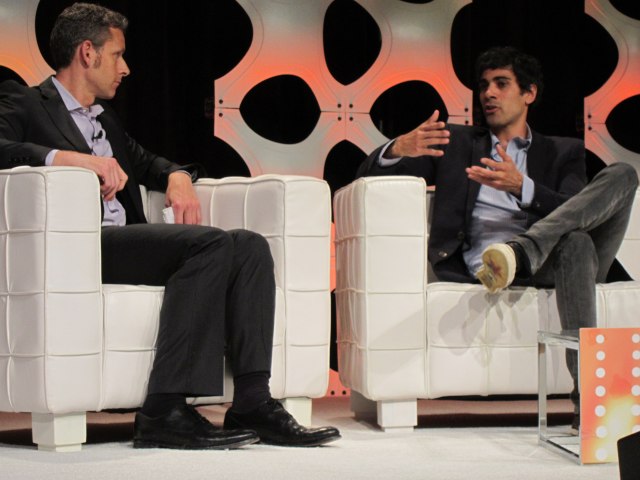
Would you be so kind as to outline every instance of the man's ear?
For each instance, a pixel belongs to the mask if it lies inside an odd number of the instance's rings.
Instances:
[[[93,45],[91,41],[85,39],[78,47],[77,54],[79,59],[82,66],[87,67],[91,66],[93,62],[95,55],[95,50]]]
[[[537,85],[533,84],[529,85],[529,89],[524,92],[525,100],[526,105],[529,106],[534,103],[537,96]]]

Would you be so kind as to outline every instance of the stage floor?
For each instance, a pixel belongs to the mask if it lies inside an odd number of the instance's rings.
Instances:
[[[306,480],[339,478],[350,479],[496,479],[500,478],[535,479],[618,479],[617,464],[579,466],[537,444],[536,400],[532,398],[452,399],[418,401],[418,427],[410,434],[384,434],[370,420],[356,421],[350,411],[348,397],[328,397],[314,401],[314,424],[333,424],[341,429],[342,439],[329,446],[307,449],[255,445],[233,451],[190,452],[161,450],[134,450],[131,446],[133,414],[89,413],[88,442],[81,452],[56,454],[37,451],[31,443],[29,415],[0,413],[0,479],[91,479],[171,480],[180,479],[302,479]],[[551,401],[552,422],[567,423],[571,418],[571,403],[564,398]],[[225,406],[200,407],[200,411],[215,423],[222,422]]]

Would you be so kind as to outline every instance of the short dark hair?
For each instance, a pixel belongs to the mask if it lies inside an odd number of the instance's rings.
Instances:
[[[524,53],[514,47],[507,46],[505,47],[494,47],[486,51],[479,56],[476,63],[476,80],[479,82],[483,73],[488,69],[509,68],[513,71],[521,91],[531,91],[531,85],[536,85],[537,89],[537,94],[533,106],[540,101],[544,85],[541,64],[535,57]]]
[[[128,25],[128,20],[124,15],[95,4],[77,2],[63,10],[56,20],[50,38],[50,49],[56,70],[68,67],[71,63],[77,47],[85,40],[89,40],[97,47],[101,47],[111,37],[110,28],[115,28],[125,32]]]

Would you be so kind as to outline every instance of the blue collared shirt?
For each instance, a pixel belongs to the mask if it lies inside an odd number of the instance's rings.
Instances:
[[[54,77],[52,80],[72,118],[77,126],[90,149],[93,155],[104,157],[113,157],[113,152],[110,143],[100,122],[97,118],[104,110],[101,105],[95,104],[88,108],[82,106],[64,86]],[[103,199],[104,209],[103,226],[121,226],[126,224],[126,212],[122,204],[115,197],[108,202]],[[52,165],[54,156],[60,150],[52,150],[47,155],[45,159],[45,165]]]
[[[511,194],[482,184],[472,214],[471,224],[468,230],[469,244],[469,249],[463,252],[463,257],[469,271],[474,277],[482,263],[481,254],[487,246],[493,243],[502,243],[527,230],[527,214],[521,210],[531,204],[534,194],[534,184],[527,172],[527,153],[531,143],[531,131],[527,125],[527,138],[517,137],[510,140],[506,148],[507,155],[511,157],[518,170],[523,176],[521,200]],[[495,147],[500,143],[495,135],[491,134],[492,149],[490,154],[492,159],[498,162],[503,162]]]

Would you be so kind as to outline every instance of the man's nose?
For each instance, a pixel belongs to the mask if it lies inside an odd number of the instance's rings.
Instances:
[[[129,75],[130,73],[129,67],[124,59],[122,59],[121,73],[123,77],[125,77]]]
[[[497,89],[496,89],[495,85],[491,84],[489,84],[486,89],[484,93],[485,93],[485,96],[490,97],[492,98],[496,96]]]

